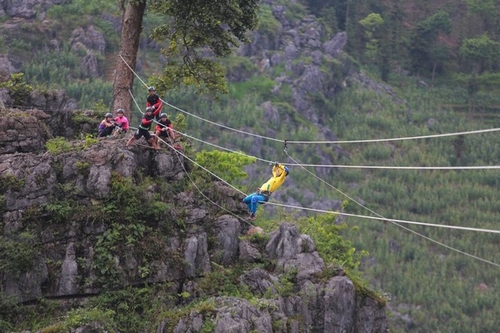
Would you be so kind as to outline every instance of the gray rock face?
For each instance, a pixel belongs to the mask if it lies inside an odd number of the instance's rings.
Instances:
[[[116,251],[112,254],[106,266],[99,266],[99,239],[105,242],[118,236],[101,237],[114,226],[98,215],[76,221],[64,221],[64,208],[56,199],[61,188],[72,187],[90,214],[94,205],[101,207],[112,194],[111,187],[113,175],[135,179],[139,170],[145,174],[152,174],[173,186],[185,179],[184,161],[169,150],[154,153],[139,146],[123,147],[127,138],[103,139],[89,147],[55,155],[44,152],[34,143],[29,148],[40,153],[0,154],[0,170],[3,180],[5,204],[2,211],[4,238],[12,239],[29,225],[35,232],[37,246],[32,265],[16,275],[7,271],[3,276],[1,287],[5,294],[26,302],[41,297],[77,295],[81,292],[100,292],[99,280],[103,270],[113,269],[124,286],[144,282],[171,282],[175,290],[182,290],[190,296],[184,301],[193,301],[200,292],[196,279],[224,266],[233,266],[240,262],[249,264],[270,261],[275,262],[275,270],[269,271],[259,268],[250,269],[239,277],[238,282],[252,292],[256,301],[230,297],[213,297],[214,310],[210,317],[194,313],[181,317],[175,325],[174,332],[198,332],[209,321],[216,332],[385,332],[387,327],[384,309],[375,300],[357,295],[353,284],[346,276],[334,276],[322,281],[316,277],[324,273],[325,264],[310,236],[300,234],[295,224],[283,223],[269,235],[268,243],[259,245],[244,237],[248,225],[241,223],[238,216],[247,214],[240,194],[221,182],[215,182],[210,186],[211,196],[233,214],[218,215],[212,206],[196,200],[196,193],[186,192],[164,199],[172,206],[163,213],[163,219],[150,227],[154,228],[152,235],[166,233],[170,236],[157,238],[155,247],[157,254],[151,262],[140,252],[123,246],[123,252]],[[151,184],[146,195],[149,200],[154,200],[160,184]],[[43,205],[50,208],[44,215],[32,217],[29,212]],[[163,322],[156,332],[166,332],[167,325]],[[177,230],[176,224],[184,225],[185,231]],[[83,331],[92,329],[92,325],[78,328]],[[25,115],[11,116],[25,119]],[[114,243],[113,248],[121,247]]]
[[[39,18],[43,18],[47,9],[54,5],[64,3],[65,0],[20,0],[12,1],[4,0],[0,2],[0,17],[4,16],[5,14],[11,17],[17,17],[29,19],[38,17]]]
[[[356,295],[354,284],[346,276],[334,276],[323,282],[315,278],[313,274],[304,274],[304,267],[317,267],[313,271],[319,273],[324,265],[320,261],[295,267],[297,281],[292,292],[284,292],[283,277],[293,272],[285,264],[272,273],[257,267],[240,276],[240,283],[247,286],[258,299],[257,303],[234,297],[215,297],[210,300],[214,307],[209,319],[195,312],[182,317],[176,324],[174,332],[197,332],[207,320],[211,320],[215,332],[325,332],[351,332],[355,333],[378,332],[387,332],[388,328],[383,308],[372,299]],[[315,254],[315,247],[307,235],[301,235],[293,224],[280,224],[279,229],[272,233],[265,250],[280,263],[288,263],[306,254]],[[165,325],[160,325],[158,333],[166,332]]]
[[[85,54],[82,58],[80,65],[81,69],[93,77],[97,77],[101,75],[97,55],[103,55],[105,50],[106,44],[103,34],[93,26],[85,28],[80,27],[74,30],[70,39],[70,43],[74,52],[81,52]]]
[[[7,76],[8,74],[16,72],[16,68],[13,65],[9,59],[8,55],[2,54],[4,55],[0,55],[0,78],[4,76]],[[1,18],[1,14],[0,16]]]
[[[10,112],[4,111],[0,113],[0,154],[10,154],[18,152],[23,153],[30,153],[28,152],[38,153],[45,150],[44,144],[51,134],[47,127],[42,120],[49,118],[48,114],[38,111],[28,111]]]
[[[58,294],[61,295],[75,295],[78,291],[78,283],[77,285],[78,277],[78,266],[76,261],[75,244],[71,241],[67,246],[65,259],[62,264],[61,271]]]

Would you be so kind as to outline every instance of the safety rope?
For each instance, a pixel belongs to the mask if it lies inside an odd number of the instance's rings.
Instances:
[[[356,140],[321,140],[317,141],[293,140],[286,141],[291,144],[338,144],[361,143],[370,143],[394,141],[415,140],[445,137],[453,136],[495,132],[500,131],[500,128],[492,128],[490,129],[474,130],[440,134],[404,137],[388,138],[378,139]],[[230,127],[222,124],[217,123],[188,112],[176,106],[175,106],[160,98],[162,102],[170,107],[190,116],[203,121],[219,127],[243,134],[271,141],[282,142],[282,140],[270,137],[264,136]],[[134,75],[138,78],[145,87],[149,87],[147,85],[133,69],[128,64],[120,54],[121,58]]]
[[[157,138],[164,143],[171,149],[175,152],[179,162],[182,166],[183,170],[184,170],[186,175],[189,179],[192,184],[203,197],[214,205],[218,207],[234,217],[246,223],[252,227],[257,227],[247,220],[235,214],[231,211],[220,205],[211,199],[206,195],[203,192],[197,185],[194,181],[189,174],[189,172],[185,169],[184,165],[180,159],[179,155],[180,155],[210,174],[224,183],[236,191],[244,195],[246,194],[240,190],[229,183],[217,175],[206,168],[202,166],[189,157],[178,150],[161,138],[157,137]]]
[[[457,249],[438,241],[398,224],[404,222],[404,220],[396,220],[384,218],[384,217],[365,206],[315,175],[304,167],[289,155],[286,148],[287,140],[285,143],[284,152],[294,163],[315,177],[328,185],[351,200],[379,217],[377,218],[391,223],[418,236],[448,249],[483,262],[499,267],[500,265],[490,261]],[[220,127],[232,130],[236,132],[273,141],[280,141],[280,140],[259,135],[235,129],[204,119],[203,118],[189,113],[161,99],[160,100],[165,104],[179,111]],[[392,141],[401,140],[406,140],[406,138],[394,138],[392,139],[358,140],[354,141],[288,141],[288,143],[349,143],[372,142]],[[416,137],[410,137],[407,139],[415,139],[435,137],[481,133],[491,132],[500,130],[500,129],[487,129],[475,131],[462,132]],[[230,186],[232,189],[237,189],[204,167],[200,166],[206,171]],[[129,65],[125,62],[129,68],[140,81],[147,87],[145,83]],[[165,142],[167,145],[186,158],[196,164],[198,164],[189,158],[184,154],[176,150],[169,144]],[[478,229],[474,231],[488,232],[487,229],[468,228],[463,230],[467,230]],[[282,206],[287,206],[270,202],[266,203],[268,204]],[[300,209],[306,209],[303,207],[298,207],[288,206],[288,207]],[[462,229],[467,227],[458,227],[454,229]],[[448,226],[448,228],[455,228],[452,226]],[[414,224],[424,224],[415,222]],[[433,224],[425,224],[430,226]],[[244,220],[246,222],[250,224],[248,221]],[[492,230],[491,232],[498,232]],[[200,190],[199,191],[206,197]],[[368,217],[374,219],[374,217]],[[239,190],[238,191],[245,194]],[[436,226],[440,225],[432,225]]]
[[[341,215],[366,218],[385,221],[389,222],[401,228],[427,240],[441,246],[458,253],[495,266],[500,267],[500,264],[498,264],[474,255],[455,248],[424,235],[418,232],[401,225],[398,223],[403,223],[423,225],[453,229],[458,229],[476,231],[494,233],[500,233],[499,230],[482,229],[456,226],[448,226],[419,222],[391,219],[386,218],[366,206],[322,179],[304,167],[301,168],[320,181],[325,184],[368,211],[377,216],[377,217],[364,216],[337,212],[329,212]],[[296,164],[300,165],[300,163],[290,156],[287,151],[287,156]],[[329,211],[314,210],[324,213]],[[285,206],[287,205],[275,204],[279,206]],[[305,210],[313,210],[309,208]]]

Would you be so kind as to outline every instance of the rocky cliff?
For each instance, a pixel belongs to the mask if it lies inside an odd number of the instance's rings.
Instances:
[[[107,325],[105,321],[96,319],[81,321],[70,327],[60,324],[62,314],[73,308],[84,307],[108,292],[124,292],[129,289],[155,291],[156,303],[149,299],[131,309],[118,306],[114,300],[114,311],[138,316],[150,322],[139,331],[150,332],[386,332],[388,327],[383,299],[367,293],[346,276],[341,268],[324,262],[310,237],[300,233],[292,221],[281,221],[276,229],[263,234],[244,218],[247,214],[239,193],[196,169],[188,159],[166,148],[157,154],[141,144],[125,149],[127,136],[99,141],[84,135],[95,130],[96,120],[93,112],[77,110],[76,101],[68,97],[64,91],[48,92],[32,91],[23,101],[22,110],[2,107],[16,104],[9,89],[0,89],[0,235],[0,280],[1,304],[0,331],[18,331],[26,328],[22,323],[30,306],[49,317],[46,327],[39,324],[36,332],[137,332],[134,326]],[[320,93],[325,99],[344,86],[352,65],[342,51],[347,37],[343,32],[332,36],[312,17],[293,18],[287,15],[285,7],[265,0],[278,24],[276,33],[255,32],[252,44],[241,47],[238,52],[266,71],[283,65],[285,73],[276,78],[275,93],[285,84],[291,86],[293,99],[289,103],[328,139],[336,139],[324,122],[325,117],[310,98],[310,93]],[[81,55],[81,68],[93,78],[104,75],[97,56],[102,56],[106,47],[102,32],[90,25],[71,31],[69,45]],[[20,27],[30,20],[41,22],[36,29],[46,29],[43,21],[46,9],[63,1],[38,0],[12,1],[0,0],[0,16],[7,19],[4,29]],[[0,74],[17,72],[23,58],[11,54],[0,56]],[[277,122],[284,121],[271,101],[262,105],[267,117]],[[244,80],[249,74],[242,68],[233,68],[227,77],[233,81]],[[57,308],[44,312],[44,300],[54,300]],[[46,46],[56,50],[62,42],[53,37]],[[317,152],[325,164],[330,163],[329,157]],[[156,316],[150,317],[147,310],[154,306]]]
[[[50,115],[38,110],[25,111],[2,109],[0,116],[0,127],[4,134],[0,159],[1,222],[0,271],[2,299],[13,298],[19,303],[27,304],[40,299],[74,299],[91,298],[106,291],[148,285],[164,285],[170,295],[163,300],[167,307],[194,304],[202,298],[210,303],[210,313],[192,310],[182,315],[158,317],[149,329],[156,332],[199,332],[210,323],[214,332],[387,332],[387,324],[383,302],[356,290],[355,284],[338,268],[325,263],[316,250],[314,242],[309,236],[301,234],[293,223],[282,221],[277,229],[267,234],[247,235],[256,229],[244,219],[246,210],[240,194],[213,179],[194,185],[199,176],[184,157],[166,148],[157,153],[144,146],[125,147],[126,137],[99,140],[48,141],[68,114],[61,110]],[[217,274],[233,271],[232,284],[246,297],[235,297],[217,290]],[[87,332],[101,332],[105,329],[95,322],[79,328]],[[242,269],[235,273],[234,266]]]

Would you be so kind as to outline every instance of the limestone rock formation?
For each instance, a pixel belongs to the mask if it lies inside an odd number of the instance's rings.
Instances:
[[[2,195],[2,242],[17,245],[17,252],[27,255],[21,262],[6,266],[7,270],[0,273],[3,293],[22,302],[55,297],[79,298],[83,295],[99,293],[107,289],[147,283],[170,283],[172,291],[181,290],[188,296],[183,302],[188,302],[205,292],[198,282],[203,276],[240,263],[255,264],[266,262],[273,263],[268,270],[256,266],[242,273],[238,279],[241,288],[248,288],[256,301],[228,296],[216,296],[208,298],[212,308],[210,315],[195,312],[179,317],[175,323],[160,318],[156,332],[197,332],[209,321],[216,332],[387,332],[387,324],[384,306],[375,299],[357,293],[353,283],[346,276],[333,274],[325,278],[325,263],[318,253],[313,239],[300,233],[294,224],[285,222],[268,235],[257,234],[268,239],[264,247],[253,241],[251,236],[244,236],[250,227],[240,216],[246,216],[246,207],[241,201],[241,194],[221,183],[215,182],[205,189],[212,198],[222,198],[230,213],[221,214],[218,208],[201,198],[195,189],[185,185],[190,168],[182,156],[167,148],[157,153],[140,145],[125,148],[126,137],[106,138],[87,146],[78,140],[72,141],[69,150],[55,153],[46,151],[41,143],[47,141],[47,134],[41,134],[40,142],[33,139],[23,141],[26,152],[21,151],[11,152],[20,145],[6,142],[0,156],[0,187]],[[34,110],[21,114],[14,112],[0,115],[0,127],[33,117],[32,123],[39,127],[51,122],[49,115],[39,117],[43,112]],[[143,220],[131,220],[128,216],[150,216]],[[144,207],[144,212],[130,210],[139,208]],[[130,206],[115,207],[119,203]],[[87,324],[99,327],[99,323]]]

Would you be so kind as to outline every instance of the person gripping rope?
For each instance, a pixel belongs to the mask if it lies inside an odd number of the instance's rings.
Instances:
[[[119,131],[123,133],[126,133],[129,129],[129,122],[127,118],[124,114],[124,110],[122,109],[118,109],[116,113],[117,113],[117,115],[114,119],[114,120],[116,124],[120,129]]]
[[[136,140],[140,139],[142,136],[152,145],[155,150],[160,150],[156,142],[154,137],[151,135],[149,131],[154,118],[153,111],[153,107],[146,107],[146,111],[141,120],[141,124],[140,124],[138,129],[134,135],[134,136],[130,138],[126,145],[128,147]]]
[[[146,105],[146,107],[152,107],[154,116],[157,121],[159,120],[159,116],[163,107],[163,103],[160,98],[156,93],[154,87],[150,86],[148,89],[149,94],[147,98]]]
[[[112,113],[106,113],[104,120],[99,124],[98,131],[98,137],[104,137],[111,136],[114,128],[115,124]]]
[[[166,113],[162,113],[158,122],[156,125],[155,130],[155,139],[158,145],[158,139],[160,138],[164,138],[168,140],[170,144],[173,144],[175,140],[175,134],[173,130],[173,125]]]
[[[256,217],[256,213],[259,203],[264,203],[268,201],[271,194],[279,188],[284,182],[289,173],[289,168],[279,163],[274,163],[272,170],[272,177],[265,183],[259,188],[258,188],[256,192],[249,195],[243,199],[243,203],[247,203],[250,215],[249,219],[253,221]]]

